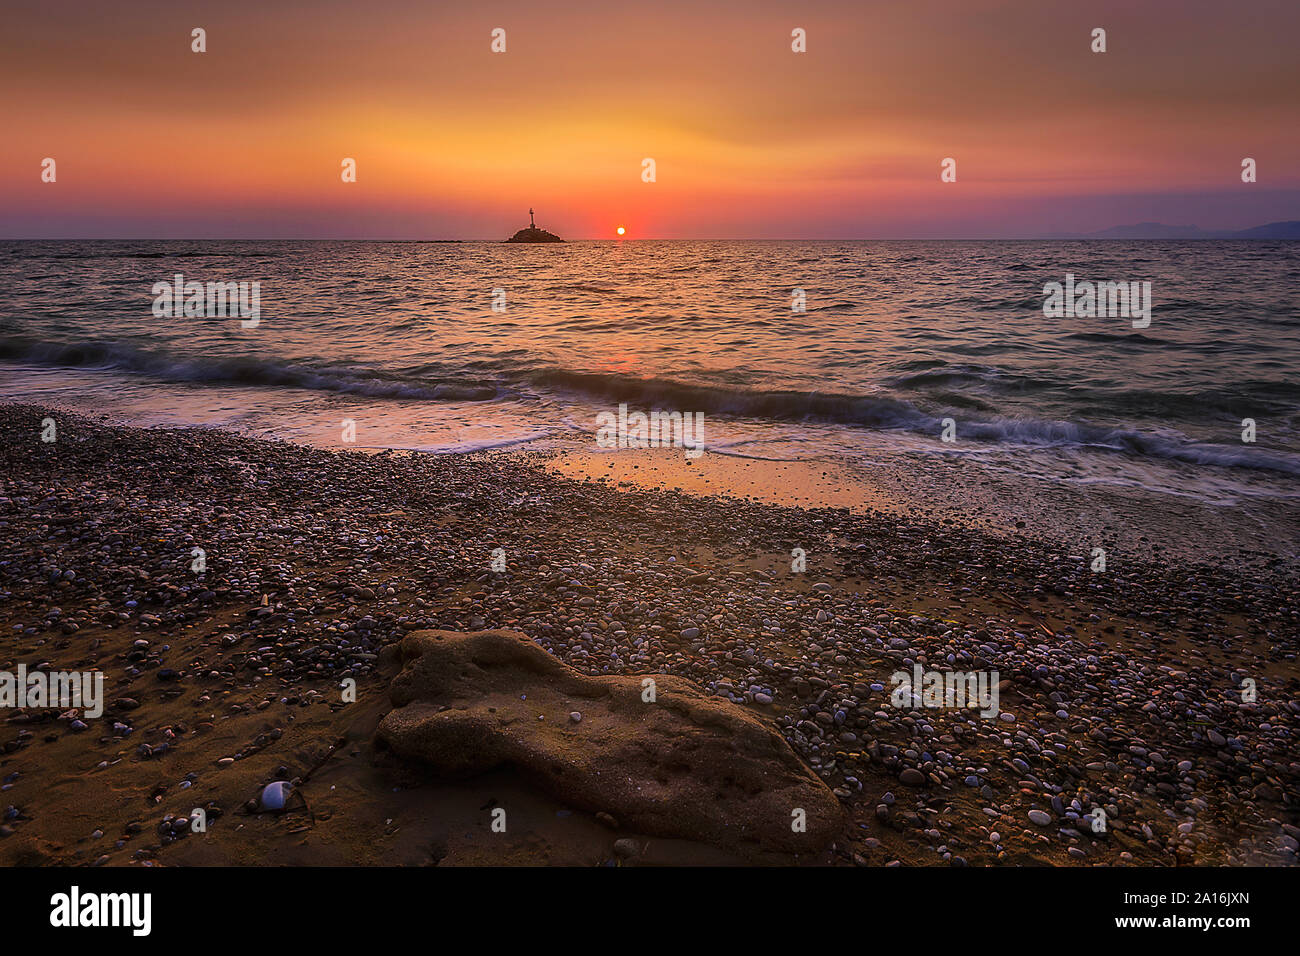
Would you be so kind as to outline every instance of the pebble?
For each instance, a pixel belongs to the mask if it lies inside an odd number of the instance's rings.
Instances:
[[[284,809],[290,796],[292,789],[291,785],[285,781],[276,781],[264,786],[259,798],[259,808],[267,811],[276,811]]]

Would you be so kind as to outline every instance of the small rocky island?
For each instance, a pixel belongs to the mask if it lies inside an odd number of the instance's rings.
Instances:
[[[508,243],[556,243],[565,242],[561,238],[549,232],[538,228],[533,220],[534,212],[530,207],[530,226],[517,231],[511,238],[504,240]]]

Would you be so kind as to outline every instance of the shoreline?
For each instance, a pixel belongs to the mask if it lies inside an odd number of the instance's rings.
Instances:
[[[599,452],[580,448],[517,454],[538,461],[551,473],[625,489],[671,490],[693,495],[717,496],[780,507],[846,509],[863,515],[880,514],[899,519],[918,517],[939,524],[956,524],[1012,543],[1032,539],[1036,545],[1083,557],[1096,545],[1141,561],[1176,558],[1193,563],[1207,563],[1207,542],[1214,542],[1216,563],[1232,563],[1243,569],[1271,562],[1300,563],[1300,504],[1259,498],[1247,503],[1219,504],[1132,487],[1067,483],[1032,475],[1011,475],[970,462],[947,461],[927,456],[892,456],[858,461],[819,457],[785,460],[754,459],[706,453],[692,462],[675,449]],[[1267,521],[1254,514],[1266,510]]]
[[[847,821],[830,847],[765,863],[949,865],[1295,863],[1299,774],[1290,741],[1298,719],[1294,562],[1271,556],[1248,568],[1234,556],[1201,553],[1202,561],[1117,551],[1107,574],[1092,574],[1079,552],[901,506],[853,510],[820,501],[804,477],[763,480],[757,500],[673,492],[674,466],[619,457],[610,488],[593,461],[534,462],[511,452],[442,456],[332,451],[204,429],[144,429],[105,425],[60,411],[58,441],[40,443],[41,408],[4,404],[1,581],[10,629],[5,661],[104,670],[110,710],[85,732],[51,712],[5,714],[0,802],[17,810],[0,844],[7,863],[598,863],[740,863],[720,847],[654,834],[612,830],[509,770],[451,783],[372,747],[395,667],[389,648],[411,631],[511,629],[587,676],[669,673],[767,723],[838,797]],[[899,710],[888,705],[888,675],[915,666],[996,669],[1007,685],[994,721],[955,710]],[[307,779],[312,821],[241,813],[240,806],[280,772]],[[178,834],[166,820],[210,804],[223,810],[206,834]],[[491,833],[484,802],[499,799],[521,809],[508,840]],[[1092,806],[1108,808],[1106,836],[1080,827]],[[335,685],[346,675],[357,680],[357,703],[340,703]],[[1233,674],[1257,681],[1258,702],[1242,703]],[[189,568],[191,548],[206,550],[202,580]],[[637,840],[637,855],[617,858],[614,841]],[[806,551],[807,571],[790,573],[792,549]],[[491,570],[494,549],[505,549],[506,572]]]
[[[783,507],[838,508],[955,523],[1011,541],[1029,538],[1072,554],[1087,554],[1095,547],[1126,552],[1131,560],[1179,559],[1193,563],[1234,564],[1244,570],[1271,562],[1300,563],[1300,499],[1273,475],[1217,465],[1160,461],[1158,473],[1139,481],[1127,472],[1147,463],[1114,450],[1073,461],[1069,468],[1042,470],[1044,450],[1024,449],[998,461],[983,460],[977,447],[975,456],[939,454],[908,441],[893,447],[886,441],[854,450],[815,448],[771,456],[738,454],[724,448],[707,448],[700,457],[687,461],[679,448],[599,450],[593,443],[538,424],[502,437],[490,434],[497,424],[467,425],[473,406],[437,406],[425,427],[438,437],[426,444],[376,442],[362,431],[356,444],[339,442],[338,419],[363,422],[383,409],[362,409],[344,397],[312,427],[303,416],[287,413],[294,426],[269,427],[264,419],[235,424],[217,415],[210,421],[192,417],[195,407],[188,400],[172,412],[149,385],[134,399],[111,404],[109,413],[96,410],[90,400],[56,401],[35,389],[32,400],[45,408],[111,425],[152,430],[183,429],[212,430],[324,450],[462,457],[482,453],[507,456],[565,477],[645,490],[675,490],[694,495],[718,496]],[[734,431],[756,423],[728,423]],[[0,395],[0,407],[14,401]]]

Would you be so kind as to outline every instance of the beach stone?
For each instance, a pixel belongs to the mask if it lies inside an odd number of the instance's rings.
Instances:
[[[908,767],[904,769],[899,776],[900,782],[907,786],[916,787],[924,786],[927,782],[925,776],[918,769]]]
[[[259,798],[259,807],[263,810],[275,811],[284,809],[291,792],[291,785],[285,781],[276,781],[267,785],[262,791]]]
[[[1028,817],[1031,822],[1039,826],[1048,826],[1051,822],[1051,816],[1044,811],[1035,809],[1028,812]]]
[[[643,702],[641,675],[589,677],[567,666],[522,635],[507,631],[418,631],[404,636],[400,646],[403,668],[389,686],[394,709],[382,719],[376,734],[377,744],[400,756],[424,762],[446,778],[463,778],[508,765],[577,809],[612,814],[625,827],[650,834],[699,840],[752,857],[766,853],[816,853],[836,838],[843,824],[843,812],[831,789],[809,770],[768,722],[743,706],[710,696],[682,677],[655,673],[656,702]],[[596,714],[587,731],[577,738],[558,721],[538,721],[540,715],[571,712],[580,700],[584,715]],[[796,833],[790,824],[795,810],[803,810],[807,831]]]

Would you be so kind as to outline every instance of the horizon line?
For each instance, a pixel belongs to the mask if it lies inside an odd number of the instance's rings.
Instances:
[[[396,243],[481,243],[524,246],[552,246],[575,243],[686,242],[902,242],[1024,241],[1157,242],[1182,241],[1192,242],[1215,241],[1300,241],[1300,238],[1202,235],[1174,237],[1126,236],[1103,236],[1084,234],[1044,234],[1040,235],[900,236],[781,237],[731,236],[687,237],[655,236],[631,237],[580,237],[559,242],[511,243],[507,240],[490,238],[415,238],[348,236],[29,236],[0,236],[0,242],[202,242],[373,242]],[[1243,232],[1248,230],[1201,230],[1205,232]]]

